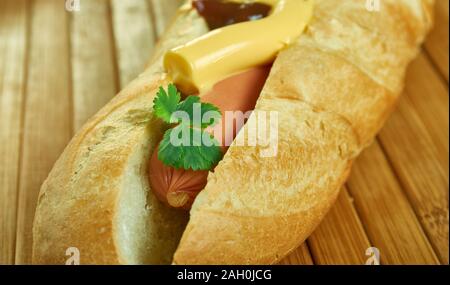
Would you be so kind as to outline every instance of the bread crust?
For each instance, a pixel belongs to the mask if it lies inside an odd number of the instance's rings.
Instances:
[[[401,90],[406,67],[416,54],[419,46],[431,24],[431,0],[385,0],[381,13],[368,13],[362,0],[316,0],[315,17],[305,34],[278,56],[256,108],[259,111],[279,112],[278,156],[270,158],[260,158],[261,147],[244,147],[232,146],[208,180],[208,184],[195,201],[190,214],[190,219],[174,257],[175,264],[268,264],[275,263],[303,242],[320,222],[335,200],[342,185],[348,177],[353,160],[372,140],[394,107]],[[193,11],[186,9],[178,11],[177,18],[159,45],[152,64],[134,81],[92,118],[86,124],[71,141],[41,188],[33,229],[33,264],[64,264],[66,248],[76,247],[80,250],[83,264],[159,263],[152,259],[129,259],[119,240],[118,208],[125,191],[123,181],[133,156],[142,156],[142,162],[148,157],[161,136],[162,126],[151,114],[152,101],[157,88],[168,83],[162,69],[162,56],[166,50],[195,38],[206,32],[206,24]],[[143,185],[148,201],[170,225],[171,217],[178,214],[162,208],[154,198],[147,185]],[[246,127],[239,135],[255,135]],[[140,173],[145,179],[146,169],[143,165]],[[162,229],[162,236],[172,230]],[[162,254],[168,256],[173,248]]]

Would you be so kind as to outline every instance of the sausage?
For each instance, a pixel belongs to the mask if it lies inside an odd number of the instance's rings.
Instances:
[[[245,113],[254,109],[259,96],[269,74],[271,66],[257,67],[227,78],[215,84],[211,90],[201,97],[201,101],[207,103],[211,103],[218,107],[222,114],[222,120],[214,127],[209,130],[221,144],[224,154],[242,126],[236,123],[235,118],[230,118],[226,117],[232,114],[226,112],[228,111],[234,112],[239,111]],[[149,180],[151,188],[159,200],[172,207],[189,210],[196,196],[206,185],[209,171],[198,171],[178,169],[164,165],[158,158],[158,145],[151,158],[149,166]]]

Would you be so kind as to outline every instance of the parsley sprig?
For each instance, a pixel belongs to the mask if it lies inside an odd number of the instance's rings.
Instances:
[[[221,116],[219,109],[212,104],[200,102],[199,96],[188,96],[185,100],[181,101],[181,94],[173,84],[168,84],[167,91],[161,86],[154,100],[154,114],[166,123],[173,125],[173,128],[168,129],[165,133],[159,147],[158,157],[164,164],[178,169],[209,170],[221,160],[223,154],[218,142],[206,129],[215,125],[220,120]],[[209,120],[204,120],[206,114]]]

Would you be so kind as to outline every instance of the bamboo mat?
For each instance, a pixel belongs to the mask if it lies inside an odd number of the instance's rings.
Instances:
[[[65,12],[64,0],[0,0],[0,258],[0,264],[27,264],[31,262],[31,229],[39,188],[54,163],[74,133],[83,123],[141,71],[150,56],[156,40],[161,36],[180,2],[176,0],[81,0],[81,12]],[[284,260],[281,264],[364,264],[367,259],[366,249],[373,246],[379,249],[382,264],[449,264],[448,245],[449,128],[448,67],[448,26],[449,4],[448,0],[437,0],[435,29],[428,38],[423,51],[409,68],[405,92],[395,112],[375,141],[357,160],[350,178],[334,206],[323,222],[306,242]]]

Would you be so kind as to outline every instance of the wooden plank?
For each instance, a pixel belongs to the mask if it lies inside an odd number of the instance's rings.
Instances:
[[[28,68],[27,89],[27,99],[25,107],[25,119],[20,178],[16,254],[16,264],[27,264],[31,262],[32,233],[32,225],[39,189],[54,163],[66,145],[72,134],[70,92],[70,84],[68,18],[62,2],[51,0],[36,0],[32,2],[31,15],[31,33]]]
[[[449,123],[448,119],[449,111],[449,105],[448,86],[444,84],[437,74],[434,68],[422,53],[411,65],[406,76],[406,95],[411,103],[411,110],[416,113],[424,125],[432,140],[432,143],[436,148],[439,154],[449,154]],[[447,170],[447,177],[449,160],[448,155],[440,155],[438,158],[442,168]]]
[[[157,38],[160,38],[165,31],[168,25],[173,19],[176,15],[176,10],[181,4],[185,2],[184,0],[148,0],[152,8],[153,19],[155,31]]]
[[[314,263],[310,254],[308,246],[306,242],[305,242],[293,252],[289,255],[279,262],[279,265],[313,265]]]
[[[351,194],[355,200],[355,205],[367,232],[372,244],[380,250],[381,262],[385,264],[435,264],[439,262],[409,202],[391,169],[379,144],[376,142],[362,153],[355,163],[348,185]]]
[[[433,61],[447,81],[448,83],[449,77],[449,10],[449,0],[437,0],[435,6],[435,23],[433,29],[429,35],[425,44],[426,49]]]
[[[26,59],[27,31],[27,2],[23,0],[6,0],[0,2],[0,124],[0,244],[0,264],[14,264],[16,227],[17,197],[17,186],[19,171],[19,159],[22,118],[22,107],[24,99],[24,84],[26,73],[25,65]]]
[[[429,238],[443,263],[448,263],[448,169],[443,169],[443,160],[448,159],[448,153],[440,153],[421,118],[416,112],[409,96],[403,96],[398,108],[381,132],[379,137],[392,165],[404,188],[406,193],[414,208]]]
[[[309,247],[315,263],[320,264],[334,265],[345,264],[360,265],[369,257],[365,256],[366,249],[370,247],[370,243],[362,225],[359,217],[353,205],[353,198],[350,196],[346,187],[343,188],[336,202],[336,203],[319,226],[308,239]]]
[[[115,39],[116,47],[116,55],[118,59],[118,63],[120,87],[123,88],[143,71],[151,55],[154,45],[155,40],[154,29],[152,22],[150,8],[148,2],[144,0],[112,0],[112,15]]]
[[[118,82],[116,82],[116,74],[114,48],[115,50],[111,24],[109,0],[84,1],[81,10],[75,13],[71,13],[71,40],[72,84],[74,107],[74,129],[77,130],[94,114],[110,100],[118,92]]]
[[[417,214],[427,233],[429,238],[443,263],[448,263],[448,186],[449,166],[448,154],[449,128],[448,119],[449,109],[448,88],[440,79],[426,57],[422,55],[411,65],[407,77],[406,98],[403,98],[398,111],[389,122],[385,129],[381,134],[380,138],[393,165]],[[402,136],[398,136],[398,128],[402,128]]]

